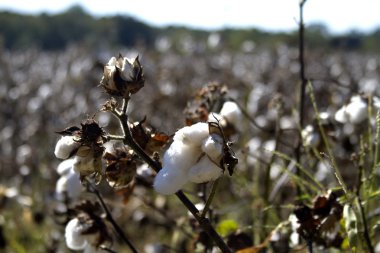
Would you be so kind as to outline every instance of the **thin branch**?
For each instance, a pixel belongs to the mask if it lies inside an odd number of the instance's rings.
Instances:
[[[375,251],[371,242],[367,221],[366,217],[365,216],[364,209],[360,195],[359,193],[357,196],[357,199],[360,210],[360,212],[364,228],[364,236],[368,249],[370,253],[375,253]]]
[[[304,5],[306,2],[306,0],[301,0],[299,6],[299,13],[300,17],[299,26],[299,55],[300,75],[301,85],[300,92],[299,97],[300,95],[299,106],[299,125],[300,129],[304,129],[304,119],[305,101],[305,97],[307,80],[305,76],[305,70],[304,47],[304,32],[303,9]],[[299,136],[298,144],[296,150],[295,149],[297,163],[300,163],[301,157],[302,138]],[[299,176],[300,173],[298,169],[296,169],[296,174]],[[297,190],[299,196],[300,190],[297,186]]]
[[[207,199],[205,206],[202,212],[201,217],[204,218],[209,210],[210,208],[210,206],[215,195],[217,187],[219,183],[220,179],[220,177],[213,182],[212,189],[210,194],[208,198]]]
[[[119,236],[129,247],[133,253],[138,253],[137,249],[134,246],[131,242],[127,237],[124,232],[116,222],[113,218],[113,217],[107,206],[104,201],[103,198],[100,193],[94,185],[88,180],[86,181],[91,189],[92,193],[94,193],[97,197],[106,215],[107,220],[109,221],[114,228],[116,232]]]

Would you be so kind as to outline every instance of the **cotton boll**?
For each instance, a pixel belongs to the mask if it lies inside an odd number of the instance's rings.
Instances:
[[[58,166],[56,170],[59,175],[63,175],[69,172],[72,167],[73,167],[74,159],[69,159],[62,161]]]
[[[73,250],[82,250],[86,247],[87,243],[86,237],[81,234],[82,226],[77,218],[74,218],[67,223],[65,230],[65,235],[66,243],[67,247]]]
[[[180,141],[186,144],[196,146],[200,146],[202,142],[209,134],[208,128],[208,124],[203,122],[199,122],[190,126],[187,126],[181,129],[176,132],[174,138],[173,136],[174,141]]]
[[[375,96],[373,98],[373,105],[376,111],[379,111],[380,109],[380,98],[379,98]]]
[[[345,105],[336,112],[335,117],[336,121],[340,122],[341,123],[347,123],[358,124],[362,122],[366,119],[368,115],[368,111],[366,102],[359,96],[353,96],[351,99],[349,104]]]
[[[221,127],[225,127],[227,124],[227,122],[225,118],[221,115],[217,113],[210,113],[208,117],[208,121],[209,123],[213,122],[217,124],[220,124]]]
[[[173,168],[171,167],[163,167],[156,176],[154,182],[153,186],[156,191],[161,194],[168,195],[173,194],[181,189],[188,181],[187,170]]]
[[[153,186],[156,191],[162,194],[168,195],[176,192],[182,188],[184,184],[188,181],[187,173],[191,166],[196,163],[197,160],[201,153],[200,147],[196,147],[184,144],[183,142],[175,140],[171,145],[164,155],[163,160],[163,167],[156,176],[154,182]]]
[[[170,146],[168,150],[165,153],[163,159],[163,167],[170,167],[174,169],[187,170],[195,163],[201,154],[202,152],[200,147],[196,146],[188,145],[178,141],[174,141]]]
[[[89,244],[87,244],[87,245],[84,249],[83,253],[100,253],[105,251],[101,249],[99,249],[93,245]]]
[[[73,167],[76,173],[77,172],[83,174],[87,174],[93,172],[94,172],[94,157],[90,156],[80,157],[82,156],[75,156],[74,160],[74,164]]]
[[[350,122],[354,124],[358,124],[365,120],[367,118],[368,112],[367,105],[360,96],[355,96],[351,98],[351,102],[347,105],[346,110],[349,116]]]
[[[64,200],[66,195],[65,194],[71,199],[76,199],[80,195],[82,188],[82,187],[79,176],[73,169],[71,169],[66,174],[61,176],[57,182],[55,191],[56,197],[59,200]]]
[[[202,144],[202,151],[205,152],[208,157],[215,163],[219,164],[219,162],[221,158],[223,150],[223,138],[218,135],[212,134],[214,135],[210,135],[207,139],[206,138]]]
[[[194,183],[202,183],[215,180],[216,179],[222,175],[222,169],[209,159],[207,155],[204,155],[196,164],[190,168],[188,175],[189,181],[193,182]]]
[[[344,106],[341,108],[336,112],[334,117],[336,121],[343,124],[347,123],[349,119],[348,118],[348,114],[346,112],[346,106]]]
[[[222,116],[231,124],[238,126],[240,125],[242,114],[240,109],[236,103],[231,101],[228,101],[224,103],[220,112],[221,117]]]
[[[75,141],[73,136],[62,136],[60,140],[56,144],[54,153],[57,158],[61,159],[65,159],[69,158],[70,154],[76,149],[80,146],[80,143]]]
[[[303,141],[303,142],[305,146],[314,147],[318,146],[318,145],[320,141],[320,137],[318,133],[314,131],[314,127],[312,125],[308,125],[302,130],[301,134]]]

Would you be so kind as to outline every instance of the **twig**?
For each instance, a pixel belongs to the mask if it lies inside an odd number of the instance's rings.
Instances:
[[[266,132],[270,133],[271,131],[261,126],[256,122],[254,118],[252,118],[246,110],[240,105],[238,101],[231,97],[229,97],[230,100],[237,104],[238,107],[242,113],[251,123],[254,126],[260,130],[264,132]]]
[[[103,198],[100,193],[94,185],[88,180],[87,181],[87,182],[90,187],[92,191],[97,197],[104,211],[105,211],[107,220],[109,221],[114,228],[116,232],[120,237],[129,247],[133,253],[139,253],[131,242],[127,237],[124,232],[119,226],[113,218],[113,217],[107,206],[104,201]]]
[[[347,197],[349,193],[346,185],[340,172],[334,157],[333,154],[332,150],[329,143],[328,139],[322,126],[321,120],[319,115],[319,111],[317,106],[315,97],[313,92],[313,88],[310,82],[308,84],[308,91],[314,111],[317,116],[317,123],[321,134],[322,140],[324,144],[328,154],[321,153],[321,155],[323,155],[328,158],[329,163],[331,167],[338,182],[341,186],[346,195]]]
[[[364,209],[361,198],[360,194],[358,194],[357,197],[358,204],[360,209],[360,212],[364,228],[364,236],[368,249],[370,253],[375,253],[370,237],[369,232],[367,221],[364,213]]]
[[[301,86],[300,90],[299,113],[299,125],[300,129],[304,129],[304,118],[305,100],[305,96],[307,80],[305,76],[305,70],[304,47],[304,30],[303,13],[303,9],[304,5],[306,2],[306,0],[301,0],[299,6],[299,13],[300,17],[299,26],[299,56],[300,74]],[[300,163],[301,157],[302,138],[299,136],[298,144],[295,151],[296,155],[296,159],[297,163]],[[301,188],[297,187],[297,192],[299,196],[301,194],[300,189]],[[300,176],[300,173],[298,169],[296,169],[296,175]]]
[[[209,210],[211,204],[216,192],[216,190],[220,180],[220,176],[219,178],[217,178],[214,182],[212,186],[212,189],[210,194],[207,200],[204,208],[202,212],[201,217],[204,218]]]

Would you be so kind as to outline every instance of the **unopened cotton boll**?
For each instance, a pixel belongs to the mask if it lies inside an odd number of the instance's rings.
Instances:
[[[73,136],[62,136],[56,144],[54,153],[57,158],[62,159],[68,159],[72,152],[80,146],[80,143],[76,141],[75,140]]]
[[[222,175],[222,169],[217,165],[209,159],[207,155],[204,155],[195,165],[190,168],[188,175],[189,180],[194,183],[202,183],[211,181],[215,180]]]
[[[223,117],[231,124],[232,124],[237,127],[239,126],[241,121],[242,115],[242,113],[240,109],[236,103],[231,101],[228,101],[224,103],[221,109],[220,114]]]

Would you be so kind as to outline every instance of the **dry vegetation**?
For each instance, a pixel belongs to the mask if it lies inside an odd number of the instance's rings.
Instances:
[[[184,111],[199,89],[212,81],[228,86],[228,94],[220,99],[236,101],[246,114],[238,124],[240,131],[232,136],[233,148],[239,161],[233,176],[223,175],[212,204],[212,223],[234,250],[248,248],[254,245],[259,247],[245,252],[258,252],[259,248],[268,248],[269,252],[307,252],[307,241],[302,240],[299,246],[288,241],[292,231],[287,221],[294,210],[299,210],[301,202],[316,210],[314,197],[327,195],[329,190],[346,187],[349,193],[338,198],[342,206],[349,203],[358,208],[356,191],[363,201],[364,214],[373,248],[379,240],[378,233],[379,214],[378,209],[379,167],[375,118],[377,108],[369,102],[370,117],[359,124],[343,124],[336,121],[333,116],[353,95],[361,93],[367,102],[380,95],[380,55],[368,55],[357,52],[339,52],[325,53],[321,50],[306,51],[306,76],[311,82],[318,110],[330,114],[330,121],[324,131],[330,150],[322,140],[312,148],[305,146],[301,147],[300,176],[295,174],[295,151],[300,133],[297,116],[299,84],[298,50],[280,43],[274,48],[247,48],[234,52],[223,49],[222,45],[203,45],[190,41],[182,45],[181,54],[157,42],[157,48],[124,48],[99,51],[72,45],[63,52],[47,52],[30,49],[21,52],[2,50],[0,54],[0,100],[2,105],[0,117],[0,172],[0,246],[3,252],[68,252],[63,238],[66,206],[54,198],[55,185],[59,177],[55,169],[60,161],[54,157],[54,147],[59,137],[55,132],[72,125],[78,125],[84,119],[95,116],[101,126],[111,133],[120,133],[117,122],[111,114],[100,112],[101,106],[109,97],[98,85],[103,73],[103,64],[119,52],[128,57],[139,55],[145,74],[145,86],[130,101],[128,112],[132,121],[144,120],[158,131],[171,135],[186,124]],[[162,196],[141,182],[137,183],[131,196],[127,197],[125,191],[116,191],[103,181],[98,187],[118,224],[141,252],[193,252],[195,241],[208,247],[210,242],[176,197]],[[358,252],[369,252],[363,236],[364,226],[360,217],[353,218],[354,228],[348,226],[349,217],[342,217],[339,233],[345,240],[334,249],[319,252],[343,252],[356,245]],[[202,185],[188,184],[184,191],[194,203],[203,202],[211,188],[211,184]],[[305,105],[305,124],[313,124],[315,132],[319,132],[317,116],[308,94]],[[121,240],[115,239],[112,247],[116,252],[129,252]],[[81,199],[97,200],[93,194],[84,191]],[[341,173],[344,182],[338,182],[334,173],[334,167]],[[357,238],[346,236],[355,229]],[[303,170],[308,171],[319,185],[306,175]],[[325,247],[330,248],[335,243],[324,241]],[[315,253],[321,249],[314,244]],[[301,222],[306,230],[311,228]],[[321,215],[319,222],[326,216]]]

